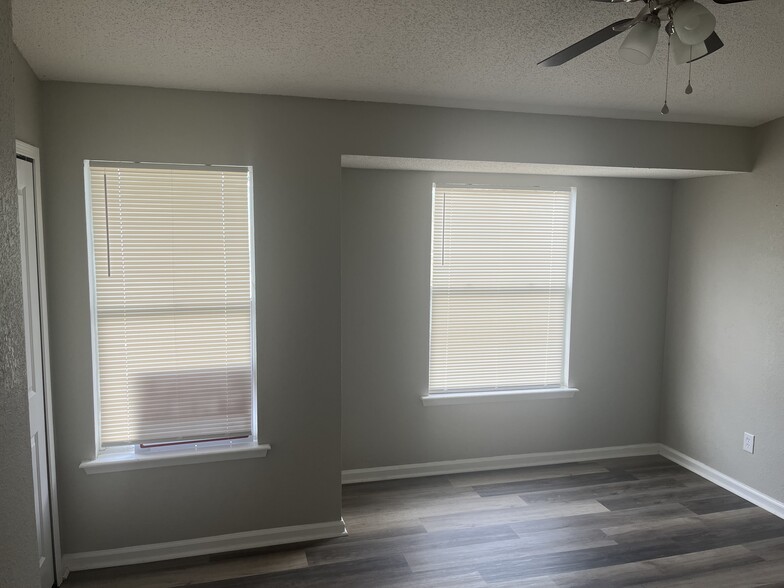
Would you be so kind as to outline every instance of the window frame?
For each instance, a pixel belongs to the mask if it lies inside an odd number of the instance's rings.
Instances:
[[[574,252],[575,245],[577,190],[576,186],[565,187],[553,186],[517,186],[489,184],[433,182],[431,188],[430,235],[428,255],[430,259],[429,270],[428,372],[428,381],[421,398],[424,406],[467,404],[539,398],[572,398],[579,389],[570,385],[570,356],[572,317]],[[433,266],[434,214],[436,204],[437,190],[442,188],[479,189],[486,190],[561,191],[570,193],[569,208],[566,283],[565,287],[564,334],[562,353],[563,360],[560,384],[544,387],[531,387],[521,386],[502,389],[430,390],[430,367],[432,358],[433,298]]]
[[[87,474],[205,462],[230,460],[254,457],[265,457],[270,445],[259,442],[258,402],[257,302],[255,244],[256,237],[254,212],[253,167],[249,165],[222,165],[117,161],[113,160],[87,159],[83,161],[84,173],[85,201],[89,286],[91,353],[93,393],[94,458],[83,462],[79,465]],[[251,301],[250,310],[251,360],[251,434],[248,438],[207,441],[197,441],[143,448],[138,444],[133,445],[103,446],[101,440],[100,367],[99,359],[97,286],[95,268],[95,242],[92,216],[91,165],[137,168],[182,169],[206,168],[211,169],[248,170],[248,234],[250,286]]]

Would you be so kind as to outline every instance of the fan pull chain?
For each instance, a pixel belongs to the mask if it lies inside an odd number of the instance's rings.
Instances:
[[[685,94],[689,95],[693,93],[693,89],[691,84],[692,62],[692,52],[693,46],[690,46],[689,49],[690,54],[689,59],[689,75],[688,84],[685,90]]]
[[[667,58],[666,74],[665,91],[665,97],[664,104],[661,110],[661,115],[667,115],[670,111],[668,104],[668,95],[669,75],[670,53],[671,37],[668,35]]]

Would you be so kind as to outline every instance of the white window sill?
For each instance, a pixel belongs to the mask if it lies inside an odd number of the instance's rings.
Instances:
[[[561,388],[550,388],[503,391],[467,392],[453,393],[432,393],[422,396],[422,401],[425,406],[465,404],[511,401],[516,400],[538,398],[543,399],[572,398],[579,389],[563,387]]]
[[[131,451],[111,451],[103,452],[94,459],[82,462],[79,467],[88,474],[105,473],[121,471],[211,462],[265,457],[271,448],[270,444],[259,444],[255,442],[232,446],[224,445],[210,447],[198,446],[188,446],[183,449],[144,453],[135,453]]]

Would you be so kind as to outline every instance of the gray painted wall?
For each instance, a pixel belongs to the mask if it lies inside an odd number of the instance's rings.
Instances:
[[[40,148],[42,135],[40,121],[41,95],[41,83],[19,50],[14,45],[13,50],[14,104],[16,131],[16,138]]]
[[[52,365],[61,523],[64,554],[340,519],[339,226],[340,157],[325,138],[336,134],[328,116],[315,118],[309,103],[273,99],[262,101],[254,96],[44,83],[44,206]],[[131,471],[87,476],[78,465],[94,455],[92,370],[88,288],[88,269],[82,161],[93,158],[138,161],[248,164],[254,166],[254,186],[258,301],[258,341],[260,436],[273,447],[267,458]]]
[[[11,6],[9,0],[0,0],[0,277],[2,284],[0,291],[0,586],[14,588],[34,586],[38,584],[36,532],[35,527],[25,358],[21,266],[15,155],[13,76],[13,47],[11,39]]]
[[[467,458],[657,442],[664,329],[672,181],[454,174],[344,169],[342,205],[342,262],[343,468],[347,469]],[[581,390],[571,399],[525,399],[499,403],[424,407],[419,396],[427,389],[428,371],[431,189],[433,182],[464,182],[517,187],[544,186],[577,187],[573,309],[570,381]]]
[[[699,169],[745,169],[751,166],[751,132],[742,128],[531,115],[276,97],[48,82],[43,83],[44,216],[49,296],[51,349],[63,550],[69,553],[332,520],[340,517],[341,423],[340,324],[341,154]],[[82,159],[103,159],[254,165],[256,230],[261,438],[274,447],[267,458],[87,476],[77,466],[94,455],[92,375]],[[613,337],[619,315],[649,333],[648,325],[663,321],[657,305],[662,241],[651,228],[659,221],[637,222],[641,216],[667,216],[663,184],[631,183],[627,199],[596,195],[596,207],[584,207],[588,225],[605,233],[586,245],[586,255],[609,268],[600,272],[610,283],[593,278],[586,262],[580,284],[595,296],[600,288],[604,302],[576,312],[592,325],[591,310],[614,325],[589,344],[621,355],[644,373],[657,361],[658,349],[651,360],[630,356]],[[565,409],[571,416],[584,409],[583,417],[597,415],[611,404],[623,415],[657,410],[655,374],[648,383],[604,371],[586,366],[581,375],[589,390]],[[584,417],[574,438],[587,445],[593,438],[602,445],[652,439],[654,428],[604,417],[600,422],[613,422],[612,430],[597,435]],[[630,248],[651,262],[650,275],[638,284],[622,280],[624,272],[634,272],[630,255],[615,253],[615,248]],[[474,452],[511,453],[516,440],[479,445]],[[652,308],[632,312],[632,301],[652,302]],[[553,413],[555,404],[536,409],[540,415]],[[623,208],[605,219],[614,203]],[[440,407],[441,415],[458,414],[452,409]],[[531,442],[530,451],[545,446]]]
[[[666,350],[665,393],[662,416],[662,442],[779,500],[784,500],[784,394],[781,387],[784,380],[784,157],[784,118],[757,128],[758,161],[753,174],[678,182],[674,198]],[[741,451],[744,431],[757,434],[755,455]]]

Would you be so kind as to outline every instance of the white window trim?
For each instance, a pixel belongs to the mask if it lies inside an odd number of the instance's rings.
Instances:
[[[90,299],[92,354],[95,457],[81,462],[79,467],[88,474],[104,473],[160,467],[264,457],[271,448],[271,444],[259,443],[258,416],[256,315],[257,301],[255,251],[255,228],[252,166],[221,165],[209,167],[247,168],[249,176],[248,188],[251,279],[252,300],[251,305],[252,380],[251,409],[252,434],[248,439],[210,441],[180,445],[173,447],[161,447],[140,451],[136,445],[120,446],[102,448],[100,436],[100,399],[97,336],[97,300],[93,252],[94,244],[91,218],[90,163],[118,163],[124,165],[172,167],[199,167],[205,164],[174,164],[150,162],[116,162],[97,160],[84,160],[84,171]]]
[[[267,453],[272,447],[268,444],[260,444],[254,439],[226,442],[195,443],[176,447],[163,447],[141,452],[137,451],[137,446],[124,446],[107,448],[99,452],[95,459],[82,462],[79,467],[88,474],[104,473],[199,463],[266,457]]]
[[[433,406],[501,402],[528,399],[547,399],[572,398],[578,390],[577,388],[560,387],[556,388],[530,389],[497,391],[470,392],[440,392],[428,393],[421,397],[424,406]]]
[[[565,319],[565,326],[562,381],[560,387],[530,389],[500,390],[430,391],[426,389],[420,397],[424,406],[439,406],[465,404],[474,404],[511,401],[527,399],[549,399],[572,398],[580,389],[569,386],[571,328],[572,322],[573,274],[576,222],[576,186],[571,186],[570,208]],[[430,256],[431,258],[429,304],[428,357],[430,357],[432,318],[432,281],[433,277],[432,260],[432,225],[431,228]],[[525,189],[544,189],[553,190],[559,188],[551,186],[533,186]],[[435,200],[437,182],[432,182],[431,203]],[[473,187],[491,188],[500,186],[494,186],[474,184]],[[431,226],[433,221],[431,211]]]

